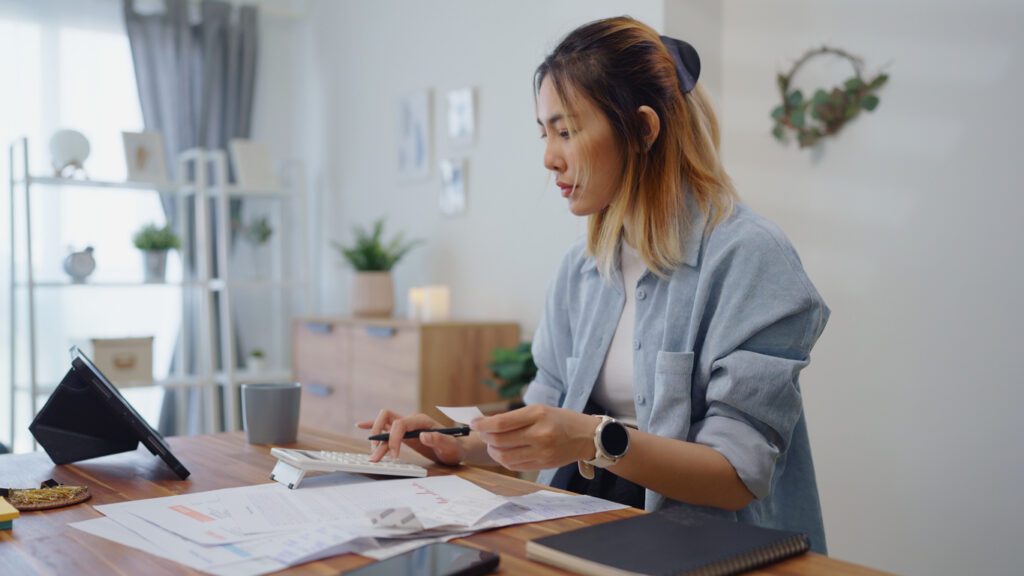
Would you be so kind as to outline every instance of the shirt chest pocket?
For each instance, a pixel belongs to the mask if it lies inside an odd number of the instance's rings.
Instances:
[[[685,438],[689,425],[692,407],[691,394],[694,352],[681,352],[659,351],[656,358],[654,381],[654,397],[651,401],[650,431],[673,437]]]

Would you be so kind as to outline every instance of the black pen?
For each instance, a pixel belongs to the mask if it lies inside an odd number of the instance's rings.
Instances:
[[[460,427],[433,429],[420,429],[407,431],[403,436],[404,439],[409,439],[418,438],[421,433],[426,432],[433,432],[453,436],[467,436],[470,432],[470,426],[462,426]],[[390,434],[386,433],[371,435],[368,439],[372,441],[388,441],[390,438]]]

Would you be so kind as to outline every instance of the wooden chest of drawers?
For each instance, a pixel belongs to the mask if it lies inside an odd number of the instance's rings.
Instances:
[[[520,340],[520,329],[517,323],[461,322],[422,323],[393,319],[355,319],[335,317],[297,318],[292,325],[292,356],[296,380],[302,383],[301,426],[321,428],[352,435],[357,421],[373,419],[383,407],[404,414],[423,411],[444,423],[448,421],[433,408],[438,405],[471,405],[499,400],[497,393],[481,383],[491,374],[487,367],[494,347],[514,347]]]

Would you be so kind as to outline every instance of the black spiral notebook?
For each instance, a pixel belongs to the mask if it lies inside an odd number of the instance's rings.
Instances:
[[[712,517],[694,517],[687,510],[671,508],[654,513],[592,526],[531,541],[526,544],[527,557],[573,571],[599,576],[646,575],[687,575],[714,576],[735,574],[763,566],[809,550],[809,540],[805,534],[766,528]]]

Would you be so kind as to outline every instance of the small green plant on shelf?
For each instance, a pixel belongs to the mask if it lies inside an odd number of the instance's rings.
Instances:
[[[251,372],[262,372],[266,369],[265,356],[265,352],[260,348],[254,348],[250,350],[246,366]]]
[[[259,245],[266,243],[273,234],[273,229],[269,224],[268,218],[264,216],[253,220],[249,225],[243,227],[243,233],[245,238],[249,240],[252,244]]]
[[[383,241],[384,218],[374,221],[372,232],[368,232],[362,227],[358,225],[354,226],[355,245],[347,246],[333,240],[332,245],[356,271],[390,271],[393,266],[413,248],[423,241],[415,240],[406,241],[403,233],[399,233],[388,242]]]
[[[513,348],[497,348],[493,350],[491,361],[488,365],[494,378],[485,379],[484,384],[490,388],[497,390],[502,398],[511,400],[515,402],[520,400],[525,387],[533,381],[538,371],[533,359],[531,342],[526,341]]]
[[[133,237],[133,242],[136,248],[145,251],[164,251],[180,248],[180,240],[173,230],[169,225],[161,227],[153,223],[149,223],[138,230]]]

